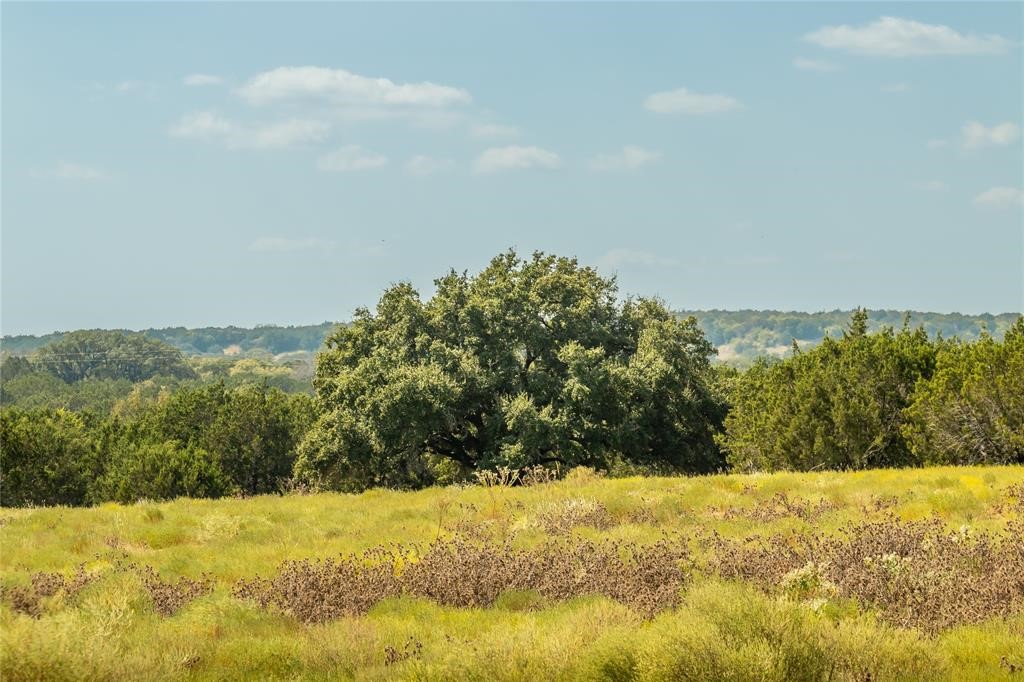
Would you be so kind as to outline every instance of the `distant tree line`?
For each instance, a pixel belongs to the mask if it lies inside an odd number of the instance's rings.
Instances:
[[[801,346],[813,345],[830,336],[841,334],[852,312],[840,310],[810,313],[763,310],[684,310],[674,312],[681,319],[693,317],[709,342],[721,350],[715,361],[743,367],[749,366],[760,355],[783,355],[790,347],[793,339],[797,339]],[[226,327],[146,329],[140,332],[119,331],[161,341],[179,350],[186,356],[214,356],[237,352],[242,355],[263,354],[313,353],[322,349],[325,340],[332,334],[339,323],[325,322],[318,325],[294,326],[261,325],[254,328]],[[930,337],[957,338],[966,341],[978,339],[984,331],[998,340],[1017,318],[1018,313],[968,315],[952,313],[910,312],[910,327],[923,327]],[[30,355],[68,335],[62,331],[42,336],[26,335],[4,336],[0,342],[4,353],[10,355]],[[875,332],[887,326],[900,327],[907,312],[893,310],[869,310],[868,331]]]
[[[326,322],[316,325],[294,326],[260,325],[254,328],[226,327],[187,328],[183,327],[148,329],[138,332],[131,332],[127,330],[112,330],[127,335],[139,335],[145,338],[163,342],[187,355],[221,355],[227,350],[237,350],[241,353],[256,350],[264,351],[274,355],[297,352],[315,352],[320,348],[326,336],[332,332],[337,323]],[[62,339],[70,333],[57,332],[46,335],[9,335],[2,338],[3,350],[8,354],[27,355]]]
[[[289,356],[287,361],[278,362],[266,355],[252,356],[189,357],[177,348],[139,333],[111,331],[76,331],[60,337],[28,356],[4,354],[0,363],[0,406],[26,408],[61,408],[103,415],[120,410],[122,401],[138,401],[139,396],[174,390],[182,386],[221,382],[230,387],[262,382],[290,393],[302,392],[311,393],[312,356]]]
[[[716,349],[694,317],[681,318],[655,299],[620,299],[614,282],[572,260],[538,253],[523,259],[510,250],[477,274],[451,272],[435,281],[435,294],[425,301],[408,283],[388,288],[374,310],[359,310],[351,324],[335,328],[317,358],[311,394],[303,391],[295,369],[258,357],[189,358],[171,345],[138,333],[78,332],[65,335],[28,357],[6,356],[0,366],[0,503],[7,506],[264,494],[304,487],[355,492],[373,486],[409,488],[466,481],[484,469],[588,466],[615,472],[701,473],[719,471],[854,469],[972,463],[1024,463],[1024,317],[1002,327],[1000,337],[982,330],[973,341],[933,334],[906,315],[897,325],[876,325],[867,310],[856,310],[819,344],[800,346],[794,336],[784,357],[762,357],[746,370],[712,364]]]

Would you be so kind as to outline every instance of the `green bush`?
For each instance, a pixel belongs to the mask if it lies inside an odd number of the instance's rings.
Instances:
[[[99,458],[91,439],[86,416],[64,410],[25,411],[6,408],[0,411],[0,504],[7,506],[46,505],[80,505],[85,502],[88,484],[98,473]]]
[[[935,368],[936,346],[922,329],[912,330],[906,327],[897,332],[890,328],[868,335],[866,312],[858,311],[851,318],[850,326],[840,339],[826,338],[823,343],[804,353],[795,348],[793,356],[778,362],[761,361],[731,383],[731,410],[725,421],[725,434],[719,439],[732,466],[741,470],[816,469],[857,469],[915,465],[921,461],[919,453],[912,452],[903,435],[904,413],[918,382],[928,380]]]
[[[110,456],[105,472],[91,487],[89,497],[95,502],[111,500],[124,503],[134,502],[141,499],[162,500],[184,497],[212,498],[221,497],[231,490],[230,482],[214,457],[204,450],[170,441],[163,443],[143,443],[138,445],[128,442],[121,443]]]
[[[907,422],[903,431],[916,457],[928,463],[979,464],[1024,464],[1024,316],[1006,332],[1002,343],[987,334],[974,343],[945,343],[940,346],[935,373],[931,380],[919,384],[912,403],[907,409]]]

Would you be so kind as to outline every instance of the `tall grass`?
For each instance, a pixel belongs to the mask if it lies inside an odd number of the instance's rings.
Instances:
[[[401,493],[377,489],[360,495],[315,495],[104,506],[90,509],[0,509],[0,580],[6,591],[0,610],[0,676],[4,679],[568,679],[653,680],[710,679],[754,680],[1017,679],[1024,664],[1024,619],[1019,601],[1007,606],[1008,616],[935,629],[900,626],[885,609],[821,587],[814,572],[789,571],[774,584],[730,579],[734,575],[701,568],[715,565],[717,546],[752,547],[752,536],[843,541],[847,529],[869,522],[909,522],[937,518],[947,532],[968,539],[986,535],[1007,540],[1007,527],[1024,516],[1024,469],[995,467],[772,475],[607,479],[579,470],[561,481],[516,488],[495,485]],[[687,573],[674,598],[649,609],[630,604],[619,584],[579,580],[491,582],[479,606],[442,605],[467,603],[457,579],[466,569],[439,583],[427,567],[459,568],[469,555],[450,556],[459,542],[482,548],[507,547],[518,562],[537,555],[561,567],[544,548],[595,545],[647,548],[667,536],[686,538]],[[231,592],[242,581],[279,576],[283,562],[358,556],[381,547],[437,547],[438,554],[408,580],[415,588],[319,619],[306,619],[271,602],[238,598]],[[10,595],[33,595],[33,575],[41,584],[34,613],[16,606]]]

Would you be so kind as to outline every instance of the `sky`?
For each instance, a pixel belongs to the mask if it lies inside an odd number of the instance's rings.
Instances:
[[[429,297],[434,279],[451,269],[477,271],[506,248],[571,256],[617,279],[622,295],[658,296],[675,309],[827,310],[856,307],[992,314],[1024,311],[1021,3],[339,4],[315,3],[2,3],[2,162],[0,331],[10,335],[72,329],[315,323],[349,319],[356,307],[373,307],[386,286],[408,280]]]

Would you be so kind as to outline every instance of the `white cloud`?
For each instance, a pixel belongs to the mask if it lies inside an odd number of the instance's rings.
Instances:
[[[911,20],[893,17],[882,17],[873,23],[857,27],[846,25],[826,26],[805,35],[804,40],[826,48],[843,50],[862,55],[886,57],[911,57],[941,55],[976,55],[1004,53],[1012,43],[999,35],[986,35],[962,34],[947,26],[927,24]]]
[[[1011,144],[1020,137],[1020,127],[1013,122],[1003,122],[988,128],[978,121],[970,121],[962,127],[963,144],[966,149],[973,149],[988,146],[1003,146]]]
[[[996,208],[1001,208],[1019,206],[1024,206],[1024,188],[1019,187],[1000,186],[989,189],[974,197],[974,203],[980,206]]]
[[[107,180],[110,176],[105,172],[97,168],[60,159],[53,168],[41,171],[34,171],[30,174],[37,179],[50,179],[66,181],[92,181]]]
[[[626,266],[659,267],[669,267],[674,266],[679,262],[674,259],[661,256],[650,252],[621,248],[617,248],[608,252],[597,261],[600,268],[614,270]]]
[[[620,153],[612,154],[601,154],[592,161],[590,165],[591,170],[598,172],[621,171],[634,170],[658,160],[663,156],[661,152],[648,150],[634,145],[625,145]]]
[[[262,252],[291,252],[309,250],[329,250],[335,247],[334,242],[314,238],[296,239],[273,237],[261,237],[252,242],[248,247],[249,251]]]
[[[399,84],[385,78],[371,78],[355,74],[345,70],[310,66],[298,67],[281,67],[255,75],[238,90],[239,94],[252,104],[264,104],[276,101],[307,98],[326,100],[336,104],[442,107],[469,103],[472,99],[468,92],[459,88],[427,82]]]
[[[324,139],[330,129],[329,125],[321,121],[297,119],[291,119],[284,122],[254,127],[245,131],[239,138],[234,141],[235,145],[248,148],[267,149],[286,148],[294,146],[318,142]]]
[[[948,146],[948,141],[943,139],[932,139],[927,142],[927,148],[932,150],[944,148],[944,147]]]
[[[718,113],[738,109],[741,105],[739,101],[730,96],[719,94],[700,94],[692,92],[685,88],[679,88],[674,90],[655,93],[649,96],[644,103],[645,108],[655,113],[705,114]]]
[[[187,86],[213,86],[223,84],[223,78],[215,75],[197,73],[188,75],[183,79],[183,83]]]
[[[471,136],[478,138],[509,137],[517,136],[520,132],[517,127],[499,124],[482,124],[478,123],[471,126],[470,131]]]
[[[810,59],[798,57],[793,60],[793,66],[801,70],[819,72],[833,72],[841,69],[842,67],[835,63],[823,60]]]
[[[418,177],[426,177],[451,171],[455,167],[455,163],[452,159],[431,157],[423,155],[417,155],[410,159],[405,164],[405,171],[410,175]]]
[[[948,187],[945,182],[938,180],[931,180],[927,181],[923,181],[914,183],[914,187],[920,190],[932,192],[945,191]]]
[[[169,129],[169,135],[181,138],[208,141],[218,141],[233,149],[247,148],[252,149],[280,149],[323,141],[331,127],[322,121],[299,119],[292,119],[276,123],[244,126],[233,122],[213,112],[203,111],[184,115],[180,121]]]
[[[179,122],[171,127],[169,132],[172,136],[190,139],[208,140],[227,137],[236,130],[236,126],[226,119],[213,112],[203,111],[184,115]]]
[[[557,153],[535,146],[513,146],[499,147],[486,149],[475,161],[474,170],[477,174],[490,174],[504,170],[534,168],[556,169],[561,165],[561,160]]]
[[[882,92],[893,93],[902,93],[907,91],[910,87],[905,83],[894,83],[890,84],[884,85],[880,88]]]
[[[321,157],[318,161],[317,166],[320,170],[330,172],[346,172],[364,170],[382,167],[388,163],[387,157],[365,149],[359,145],[347,145]]]

